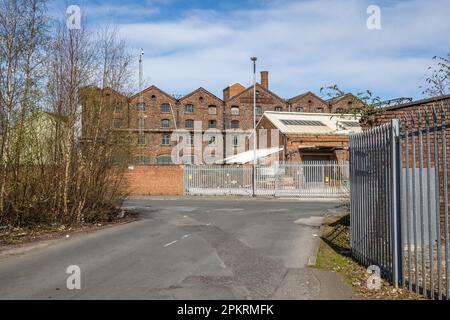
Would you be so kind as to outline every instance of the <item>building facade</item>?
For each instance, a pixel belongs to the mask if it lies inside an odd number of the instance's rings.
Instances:
[[[182,97],[176,98],[157,87],[153,85],[129,98],[120,97],[120,108],[115,105],[112,120],[113,126],[116,130],[125,131],[134,136],[135,144],[133,148],[133,163],[138,164],[171,164],[171,152],[180,140],[173,140],[172,133],[176,130],[182,130],[187,133],[184,142],[188,145],[193,145],[195,132],[203,135],[206,131],[225,137],[221,143],[212,137],[202,137],[202,154],[195,153],[193,147],[188,161],[201,161],[203,152],[210,147],[212,153],[221,151],[223,157],[238,153],[248,149],[251,143],[248,138],[249,134],[253,128],[253,86],[246,88],[241,83],[235,83],[223,89],[223,97],[219,98],[207,90],[201,87]],[[356,102],[356,97],[349,94],[344,96],[340,99],[323,100],[312,92],[308,92],[289,99],[284,99],[269,89],[269,76],[267,71],[262,71],[260,82],[256,84],[256,123],[258,123],[265,112],[300,112],[317,113],[342,112],[349,99]],[[83,108],[83,113],[90,109],[87,103]],[[125,98],[127,102],[125,107],[123,102]]]

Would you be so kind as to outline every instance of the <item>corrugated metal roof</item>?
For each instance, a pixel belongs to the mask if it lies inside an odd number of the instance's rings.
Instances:
[[[348,134],[351,132],[361,132],[361,127],[359,124],[359,117],[351,114],[346,115],[327,113],[314,113],[292,112],[280,112],[266,111],[263,116],[267,118],[271,123],[283,133],[298,134]]]

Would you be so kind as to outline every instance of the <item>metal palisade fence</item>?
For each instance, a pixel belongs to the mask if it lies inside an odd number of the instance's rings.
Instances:
[[[373,265],[380,268],[381,274],[396,286],[406,287],[410,290],[431,298],[448,299],[450,292],[449,274],[448,179],[449,164],[448,159],[450,150],[447,137],[449,128],[447,121],[450,106],[442,104],[407,114],[377,128],[350,136],[351,222],[351,242],[353,256],[362,263],[368,266]]]
[[[251,165],[189,165],[184,168],[184,189],[186,195],[253,195],[252,177],[255,173],[255,195],[262,196],[324,197],[341,197],[347,195],[349,188],[348,162],[332,161],[310,161],[275,164],[270,166],[260,165],[256,166],[254,172]]]

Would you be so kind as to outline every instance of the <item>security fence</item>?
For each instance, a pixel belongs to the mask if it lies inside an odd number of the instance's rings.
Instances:
[[[434,108],[422,109],[374,129],[362,133],[352,134],[349,141],[350,153],[351,207],[351,238],[352,252],[355,259],[368,266],[373,265],[380,268],[381,274],[396,286],[406,287],[410,290],[433,298],[448,299],[450,292],[449,263],[448,164],[447,158],[450,151],[447,140],[448,129],[447,118],[450,107],[441,105],[438,110]]]
[[[256,165],[254,171],[251,165],[238,166],[230,165],[189,165],[184,168],[184,189],[186,195],[230,195],[285,196],[310,198],[321,197],[341,197],[346,195],[349,189],[348,170],[348,163],[333,161],[310,161],[297,163],[283,163],[270,166]]]

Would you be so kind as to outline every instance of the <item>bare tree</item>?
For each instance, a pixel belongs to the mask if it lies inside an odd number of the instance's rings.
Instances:
[[[0,225],[7,224],[18,226],[51,223],[78,224],[107,218],[115,211],[115,207],[123,198],[122,180],[125,162],[119,164],[114,160],[119,155],[128,156],[129,141],[126,134],[117,134],[113,127],[114,110],[120,106],[127,109],[127,97],[118,92],[127,90],[130,80],[130,57],[126,49],[126,44],[113,27],[104,27],[96,34],[92,34],[85,28],[70,30],[66,28],[65,20],[52,24],[48,17],[45,0],[0,0],[0,212]]]
[[[353,103],[348,107],[342,110],[342,113],[351,114],[355,115],[360,117],[360,123],[367,126],[372,127],[377,126],[379,123],[380,116],[383,112],[381,105],[382,101],[380,97],[375,95],[371,90],[365,90],[367,91],[360,92],[352,96]],[[326,86],[321,88],[320,91],[322,95],[330,99],[338,98],[344,96],[346,93],[340,89],[336,84],[331,86]]]
[[[428,69],[429,73],[426,77],[425,81],[425,85],[419,87],[424,90],[422,93],[428,96],[432,97],[442,95],[450,94],[450,53],[446,57],[442,57],[434,56],[432,59],[436,61],[436,65],[433,67],[430,66]]]
[[[46,43],[46,30],[47,18],[45,14],[46,10],[46,0],[1,0],[0,5],[0,114],[1,119],[0,124],[1,137],[0,142],[0,157],[1,161],[0,180],[0,211],[3,217],[6,212],[10,212],[9,208],[14,204],[14,200],[6,201],[6,199],[12,199],[18,194],[23,184],[19,182],[20,176],[19,167],[21,150],[25,147],[23,139],[24,124],[25,118],[33,112],[39,98],[39,83],[42,75],[43,55]]]

